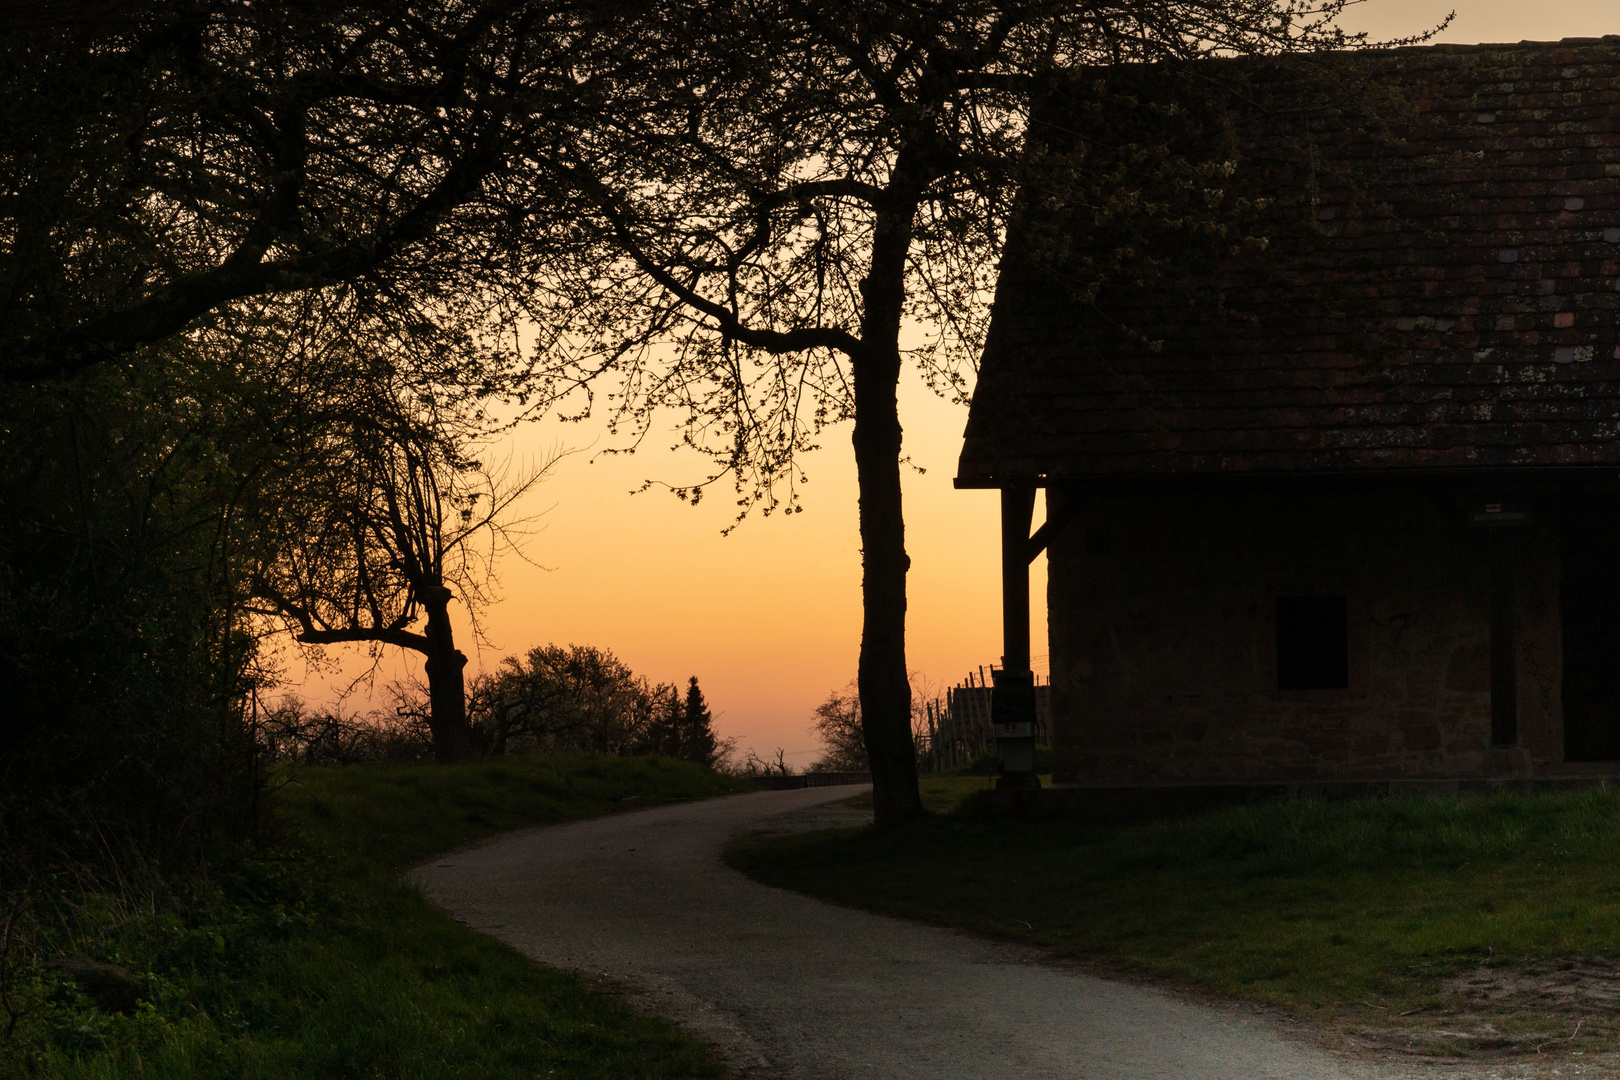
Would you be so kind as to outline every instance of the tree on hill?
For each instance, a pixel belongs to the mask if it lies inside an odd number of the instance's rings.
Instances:
[[[822,743],[822,754],[807,768],[808,772],[864,772],[870,769],[861,717],[861,708],[857,683],[853,681],[844,688],[830,692],[826,700],[813,710],[810,730]],[[927,703],[938,696],[937,686],[922,673],[914,672],[910,675],[912,707],[909,729],[913,754],[928,734]]]
[[[679,702],[674,686],[650,684],[609,650],[588,646],[552,644],[531,649],[525,656],[504,658],[494,673],[481,678],[473,692],[477,723],[492,754],[539,750],[627,754],[660,752],[655,743],[662,731],[675,732],[679,719]]]
[[[858,688],[852,682],[847,688],[830,692],[827,699],[814,709],[811,730],[821,740],[823,752],[808,768],[808,772],[865,772],[870,766],[864,737]]]
[[[797,454],[812,447],[827,424],[849,419],[858,477],[863,613],[858,679],[864,744],[873,769],[876,820],[886,823],[920,813],[905,648],[907,571],[900,479],[905,458],[896,392],[903,368],[915,364],[935,388],[964,400],[985,326],[1003,239],[1022,184],[1036,199],[1047,182],[1084,192],[1098,213],[1183,214],[1141,195],[1141,177],[1169,173],[1194,194],[1207,184],[1208,161],[1177,161],[1145,145],[1120,168],[1089,174],[1083,150],[1046,162],[1024,140],[1031,108],[1077,68],[1155,62],[1184,66],[1207,56],[1310,52],[1361,43],[1334,25],[1349,0],[1122,0],[1101,4],[1024,0],[906,2],[766,0],[746,3],[671,3],[656,30],[671,45],[655,78],[617,86],[620,122],[572,149],[568,174],[582,201],[582,217],[618,255],[583,271],[591,302],[551,318],[570,319],[586,348],[554,372],[559,396],[615,373],[624,383],[615,418],[644,432],[666,408],[682,414],[681,440],[715,455],[717,467],[705,482],[676,490],[694,500],[711,484],[729,478],[743,507],[796,510]],[[927,330],[921,346],[902,350],[901,334],[909,324]]]
[[[608,650],[590,646],[552,644],[533,648],[525,656],[504,658],[496,670],[477,679],[471,691],[471,710],[479,737],[492,755],[539,750],[607,753],[616,755],[661,754],[713,767],[733,749],[735,739],[721,739],[713,732],[711,716],[695,676],[690,678],[684,698],[674,684],[652,684]]]
[[[676,756],[708,766],[713,766],[718,758],[728,749],[717,737],[712,726],[713,720],[696,676],[690,676],[681,712],[680,739]]]
[[[489,602],[497,554],[515,546],[510,508],[543,477],[552,462],[510,481],[474,458],[476,426],[397,385],[386,364],[377,361],[375,373],[346,401],[323,396],[317,407],[299,420],[297,463],[265,496],[276,501],[275,516],[293,523],[291,533],[251,575],[259,613],[283,622],[301,644],[314,647],[353,643],[404,648],[423,656],[429,691],[427,717],[437,761],[461,761],[474,753],[462,672],[468,660],[456,645],[450,606],[458,597],[472,618]]]

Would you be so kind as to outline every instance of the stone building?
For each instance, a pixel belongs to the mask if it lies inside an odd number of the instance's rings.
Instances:
[[[1081,294],[1053,244],[1028,239],[1066,219],[1037,200],[1010,239],[959,469],[958,486],[1002,488],[1009,598],[1032,552],[1046,547],[1055,781],[1088,785],[1559,776],[1614,772],[1620,756],[1620,62],[1620,38],[1512,45],[1403,49],[1346,60],[1369,84],[1396,88],[1405,104],[1391,133],[1361,136],[1323,111],[1273,140],[1286,119],[1236,125],[1239,164],[1271,198],[1261,256],[1236,251]],[[1026,541],[1035,490],[1045,489],[1048,525]],[[1009,669],[1020,668],[1016,603],[1009,603]]]

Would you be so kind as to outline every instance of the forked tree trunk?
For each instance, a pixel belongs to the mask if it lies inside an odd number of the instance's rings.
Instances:
[[[873,776],[874,818],[879,826],[900,822],[922,813],[911,728],[911,699],[905,652],[906,582],[910,561],[905,549],[900,463],[902,436],[897,399],[901,361],[898,340],[904,293],[904,271],[915,207],[880,213],[874,237],[871,269],[863,289],[862,354],[852,358],[856,401],[853,439],[859,486],[859,521],[863,569],[863,624],[858,674],[863,733]]]
[[[470,726],[467,718],[463,670],[468,658],[455,647],[448,611],[451,590],[440,585],[423,587],[421,599],[428,614],[425,636],[427,640],[427,658],[425,667],[429,688],[429,723],[436,760],[442,764],[470,759],[473,753]]]

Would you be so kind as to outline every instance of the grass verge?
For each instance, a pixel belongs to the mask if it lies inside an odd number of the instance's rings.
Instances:
[[[1120,971],[1186,983],[1220,994],[1278,1005],[1369,1041],[1440,1053],[1613,1051],[1620,1031],[1620,795],[1596,792],[1441,801],[1293,802],[1235,809],[1193,819],[1111,828],[931,817],[901,829],[834,831],[739,841],[727,854],[733,864],[759,880],[898,915],[1019,939]]]
[[[0,1053],[0,1075],[75,1078],[361,1078],[720,1077],[726,1072],[705,1048],[563,973],[537,967],[513,951],[447,919],[393,875],[399,867],[463,843],[520,825],[562,822],[662,801],[720,794],[748,785],[672,759],[521,758],[451,767],[363,766],[290,772],[280,793],[291,855],[238,861],[181,885],[150,885],[142,892],[82,892],[54,914],[55,949],[121,965],[141,981],[141,1002],[129,1016],[99,1010],[71,979],[44,971],[11,990],[24,1015]]]

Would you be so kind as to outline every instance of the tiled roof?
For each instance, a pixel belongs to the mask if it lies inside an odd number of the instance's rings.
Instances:
[[[1020,478],[1409,469],[1437,470],[1620,463],[1620,37],[1511,45],[1427,47],[1347,56],[1343,60],[1401,87],[1414,114],[1400,144],[1359,141],[1350,153],[1383,155],[1392,175],[1373,188],[1322,187],[1314,201],[1294,199],[1292,217],[1270,223],[1271,255],[1259,261],[1225,260],[1213,278],[1231,309],[1249,313],[1217,333],[1150,288],[1108,292],[1101,312],[1066,293],[1056,273],[1009,257],[1004,268],[958,472],[964,485]],[[1299,170],[1279,183],[1303,184]]]

